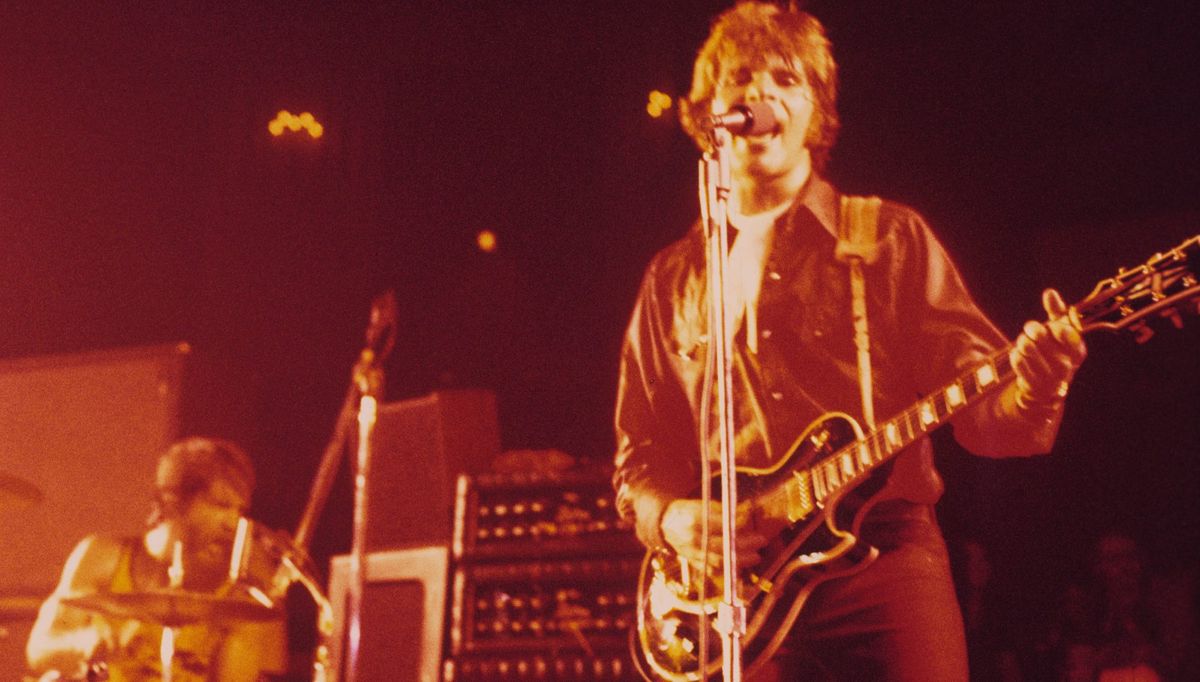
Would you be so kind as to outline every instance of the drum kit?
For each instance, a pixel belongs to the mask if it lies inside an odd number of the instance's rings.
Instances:
[[[170,682],[173,674],[174,642],[178,628],[196,624],[226,624],[237,621],[265,622],[280,619],[284,616],[279,609],[271,608],[250,599],[222,596],[179,589],[158,589],[127,593],[92,593],[61,599],[61,604],[90,611],[112,620],[133,620],[162,626],[162,674],[160,680]],[[52,672],[39,678],[39,682],[76,680],[89,682],[108,679],[106,663],[100,659],[87,662],[81,673],[71,677],[64,677],[60,672]]]
[[[287,534],[262,527],[242,517],[230,555],[229,575],[225,587],[214,592],[198,592],[181,588],[182,575],[172,576],[172,586],[128,592],[101,592],[80,594],[62,598],[60,604],[89,611],[115,621],[130,620],[159,625],[164,631],[162,681],[167,682],[171,679],[170,641],[178,628],[196,624],[225,625],[240,622],[269,622],[285,619],[282,601],[290,585],[301,584],[317,605],[318,635],[324,639],[333,633],[333,612],[307,553],[296,546]],[[0,511],[26,509],[39,503],[43,497],[36,485],[18,477],[0,473]],[[37,614],[42,600],[31,597],[0,597],[0,622],[33,619]],[[55,672],[38,680],[107,680],[104,662],[93,662],[76,678]],[[312,670],[314,682],[325,680],[325,646],[319,646]]]
[[[236,597],[226,597],[205,593],[186,591],[179,589],[158,589],[138,592],[120,593],[93,593],[62,599],[63,604],[95,612],[112,619],[151,622],[167,627],[176,628],[197,623],[237,621],[269,621],[281,618],[281,612],[251,599]]]
[[[170,682],[175,629],[195,624],[230,624],[238,622],[275,621],[284,618],[282,602],[291,586],[298,584],[305,588],[316,605],[318,645],[312,660],[312,682],[324,682],[329,674],[328,645],[335,633],[334,611],[313,569],[307,550],[317,520],[328,498],[340,460],[349,453],[349,446],[357,435],[354,463],[355,493],[350,586],[345,615],[348,644],[345,661],[346,681],[355,682],[363,580],[367,467],[370,457],[375,414],[383,389],[383,363],[394,346],[397,324],[395,292],[389,290],[373,299],[363,349],[353,369],[334,432],[324,452],[307,503],[294,535],[258,527],[247,518],[240,518],[231,553],[227,584],[215,592],[196,592],[183,589],[182,545],[176,540],[167,588],[120,592],[102,592],[64,596],[59,602],[115,620],[133,620],[162,626],[162,681]],[[31,482],[0,472],[0,513],[7,507],[28,508],[42,501],[42,492]],[[88,667],[83,680],[107,679],[102,665]]]

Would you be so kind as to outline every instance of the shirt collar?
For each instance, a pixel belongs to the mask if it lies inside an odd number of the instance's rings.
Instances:
[[[739,213],[734,206],[730,206],[730,221],[732,225],[738,232],[739,236],[746,234],[751,234],[758,238],[763,238],[771,229],[779,217],[789,212],[791,206],[788,201],[764,211],[748,216]]]
[[[814,172],[802,188],[786,213],[785,229],[790,229],[796,213],[802,209],[807,210],[816,220],[830,237],[838,239],[838,221],[839,217],[838,194],[832,185],[822,177]],[[698,221],[694,224],[696,230],[703,234],[703,221]]]
[[[839,214],[836,191],[826,180],[817,174],[813,173],[799,194],[795,203],[795,209],[807,209],[817,220],[830,236],[837,238],[837,223]]]

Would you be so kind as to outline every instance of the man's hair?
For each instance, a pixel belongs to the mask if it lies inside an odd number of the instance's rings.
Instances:
[[[738,54],[762,57],[775,53],[790,63],[797,60],[802,64],[805,77],[813,92],[815,103],[814,117],[808,133],[808,143],[817,171],[824,171],[840,126],[836,108],[837,90],[837,69],[830,42],[821,23],[813,16],[801,10],[793,3],[786,6],[753,0],[742,0],[715,18],[708,38],[698,53],[694,66],[691,90],[680,106],[680,118],[684,129],[703,150],[709,147],[707,134],[700,126],[701,119],[709,115],[722,62]]]
[[[155,482],[159,506],[184,503],[205,492],[217,480],[227,481],[248,503],[255,485],[255,474],[251,459],[239,446],[230,441],[214,438],[192,437],[174,443],[160,457],[157,468]]]

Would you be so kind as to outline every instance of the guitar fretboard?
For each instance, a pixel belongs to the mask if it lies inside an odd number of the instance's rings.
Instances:
[[[946,386],[885,422],[869,434],[808,467],[795,470],[789,480],[768,493],[773,502],[785,504],[792,522],[802,518],[841,490],[859,483],[873,470],[922,436],[941,426],[958,412],[1013,378],[1009,345],[989,356],[987,360]],[[1143,342],[1152,334],[1144,321],[1151,316],[1165,317],[1180,325],[1179,310],[1200,311],[1200,284],[1192,266],[1200,249],[1200,234],[1166,252],[1157,254],[1137,268],[1120,270],[1116,276],[1098,284],[1089,296],[1072,307],[1070,321],[1083,334],[1099,328],[1108,331],[1135,330]],[[826,433],[811,436],[811,444],[819,450]]]
[[[792,471],[792,480],[783,484],[789,516],[793,521],[804,517],[816,507],[823,507],[826,500],[842,489],[861,482],[872,471],[924,435],[938,428],[960,411],[1007,382],[1014,375],[1009,357],[1011,345],[995,352],[983,363],[880,425],[872,432],[808,467]],[[813,445],[820,447],[821,443],[814,440]]]

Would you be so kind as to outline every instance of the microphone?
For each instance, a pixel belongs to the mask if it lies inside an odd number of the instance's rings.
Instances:
[[[724,128],[734,135],[750,136],[771,132],[776,126],[777,122],[773,108],[767,102],[757,102],[734,105],[726,113],[713,115],[702,120],[702,127],[709,131],[719,128]]]

